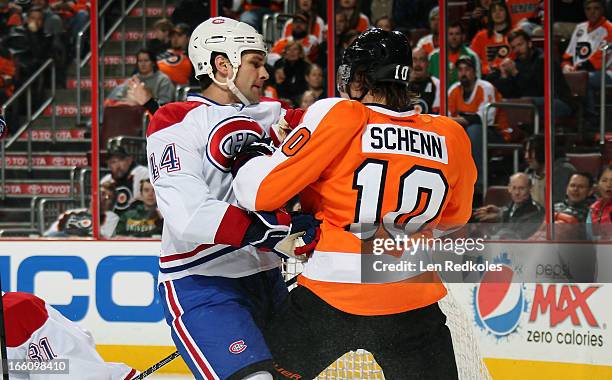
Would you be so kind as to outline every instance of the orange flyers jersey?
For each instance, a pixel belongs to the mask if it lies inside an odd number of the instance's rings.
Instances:
[[[311,34],[298,41],[302,46],[304,50],[304,54],[307,56],[310,61],[315,61],[317,57],[318,53],[318,39],[313,35]],[[272,48],[270,52],[278,54],[282,56],[286,47],[288,43],[294,40],[292,36],[282,38],[275,43]]]
[[[321,237],[314,252],[305,263],[299,282],[334,307],[349,313],[363,315],[381,315],[398,313],[422,307],[437,302],[447,291],[432,272],[425,272],[392,282],[369,283],[362,278],[359,260],[363,254],[372,254],[372,249],[364,248],[361,238],[366,238],[360,227],[384,221],[408,234],[408,228],[463,225],[469,219],[476,172],[471,155],[470,142],[462,127],[447,117],[392,111],[379,105],[367,105],[339,98],[319,100],[307,110],[300,125],[289,134],[279,149],[271,156],[252,159],[240,171],[232,184],[239,204],[251,210],[275,210],[299,192],[303,211],[312,214],[321,221]]]
[[[459,81],[451,86],[448,92],[448,111],[451,116],[455,117],[460,116],[459,113],[475,113],[479,115],[481,120],[485,121],[485,107],[487,103],[501,101],[501,95],[490,82],[480,79],[476,81],[474,89],[468,99],[464,99],[463,89]],[[510,140],[509,125],[507,118],[504,112],[495,108],[491,108],[486,116],[488,125],[495,125],[498,132],[506,141]]]
[[[483,75],[490,73],[493,68],[498,66],[504,58],[508,57],[513,58],[509,44],[507,40],[507,36],[495,32],[489,37],[487,30],[483,29],[476,34],[473,39],[470,48],[479,56],[482,67],[481,71]]]
[[[168,76],[174,84],[183,85],[189,84],[189,81],[192,74],[192,65],[187,55],[183,51],[176,49],[169,49],[157,56],[157,63],[159,70]]]
[[[540,0],[506,0],[506,4],[510,12],[512,26],[515,27],[519,21],[524,19],[533,18],[537,17],[540,10],[540,4],[543,2]]]

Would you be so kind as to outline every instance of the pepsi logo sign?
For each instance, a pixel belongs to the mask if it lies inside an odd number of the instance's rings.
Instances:
[[[495,272],[489,271],[484,274],[479,285],[473,290],[473,301],[476,323],[480,328],[497,337],[504,337],[509,335],[516,331],[521,321],[523,314],[527,309],[527,304],[524,286],[518,283],[512,283],[514,272],[512,268],[506,264],[502,264],[501,271]]]
[[[230,344],[229,349],[230,353],[235,354],[239,354],[246,350],[247,346],[243,340],[239,340]]]

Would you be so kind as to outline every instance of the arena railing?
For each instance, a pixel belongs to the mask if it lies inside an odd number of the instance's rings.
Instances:
[[[130,13],[134,10],[139,3],[142,3],[142,28],[143,38],[142,42],[144,47],[146,43],[146,0],[134,0],[126,9],[126,0],[119,0],[121,3],[121,15],[114,23],[106,33],[104,29],[104,16],[107,11],[116,0],[111,0],[104,5],[100,10],[99,14],[100,24],[100,33],[101,38],[98,43],[98,47],[100,50],[99,61],[103,62],[104,57],[103,52],[103,48],[110,39],[116,30],[121,26],[121,58],[122,76],[126,77],[126,63],[125,20]],[[90,19],[77,34],[76,45],[76,89],[77,93],[76,98],[77,106],[76,121],[77,125],[82,124],[81,111],[81,106],[82,102],[81,95],[81,88],[82,70],[88,64],[91,59],[91,52],[88,52],[82,59],[83,39],[84,35],[90,30],[91,24]],[[100,101],[100,108],[101,110],[104,98],[104,70],[100,70],[98,85],[100,85],[101,90]]]
[[[56,94],[56,80],[55,64],[53,59],[48,59],[1,107],[1,113],[6,116],[8,108],[12,106],[18,108],[14,111],[19,114],[19,102],[16,101],[25,95],[26,101],[26,120],[12,136],[7,140],[2,140],[0,147],[0,155],[1,165],[0,167],[1,197],[3,201],[5,199],[6,171],[6,150],[10,148],[26,131],[27,133],[27,150],[28,170],[32,171],[32,132],[31,127],[34,121],[43,114],[47,107],[51,107],[52,122],[51,126],[52,130],[52,142],[55,143],[56,119],[54,103]],[[33,110],[32,97],[32,85],[40,80],[45,80],[44,74],[49,70],[51,75],[50,80],[51,90],[50,94],[41,104],[36,110]]]
[[[600,144],[603,146],[605,143],[605,129],[606,107],[606,91],[607,69],[608,68],[607,61],[608,50],[612,47],[612,43],[608,43],[601,47],[602,55],[602,60],[600,90]]]

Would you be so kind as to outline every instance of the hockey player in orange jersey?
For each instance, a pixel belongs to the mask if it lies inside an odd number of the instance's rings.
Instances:
[[[307,110],[298,126],[287,136],[282,145],[273,155],[256,157],[246,162],[240,159],[233,185],[239,205],[251,210],[274,210],[299,192],[303,211],[313,213],[321,222],[321,237],[314,251],[305,262],[303,271],[283,310],[264,333],[277,366],[278,375],[296,379],[311,379],[350,349],[365,348],[372,353],[388,379],[416,378],[421,379],[456,379],[457,373],[450,334],[437,303],[447,292],[434,273],[425,271],[407,271],[373,279],[363,260],[374,252],[363,242],[387,230],[393,236],[460,226],[469,220],[476,171],[470,152],[470,142],[462,127],[447,117],[417,114],[410,107],[412,96],[407,87],[412,61],[408,39],[399,32],[386,32],[375,28],[362,33],[345,52],[338,74],[339,91],[346,99],[334,98],[318,101]]]

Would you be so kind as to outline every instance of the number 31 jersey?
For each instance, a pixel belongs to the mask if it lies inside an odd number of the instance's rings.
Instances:
[[[437,301],[445,295],[446,289],[430,271],[416,275],[407,273],[401,281],[370,283],[363,276],[361,254],[369,254],[363,242],[375,236],[367,229],[376,229],[379,223],[409,236],[424,226],[445,228],[463,225],[470,217],[476,170],[471,154],[470,142],[462,127],[447,117],[392,111],[382,106],[335,98],[319,101],[309,108],[300,124],[284,141],[281,147],[270,157],[258,157],[248,162],[240,171],[234,181],[234,190],[239,204],[251,210],[272,210],[282,205],[296,193],[301,195],[302,211],[314,214],[321,222],[321,237],[315,251],[307,261],[299,281],[332,306],[349,313],[363,315],[378,315],[398,313],[426,306]]]

